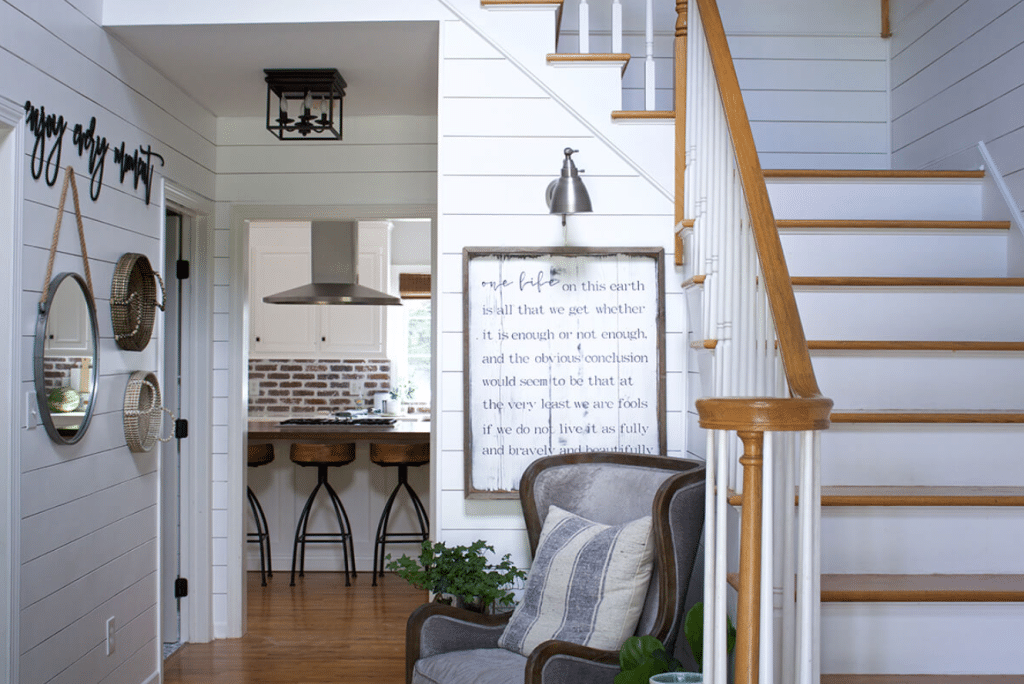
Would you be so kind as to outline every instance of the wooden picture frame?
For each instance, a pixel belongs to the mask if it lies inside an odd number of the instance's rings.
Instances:
[[[584,451],[666,454],[664,248],[502,248],[468,247],[463,250],[464,430],[465,496],[470,499],[518,499],[518,479],[529,464],[543,456]]]

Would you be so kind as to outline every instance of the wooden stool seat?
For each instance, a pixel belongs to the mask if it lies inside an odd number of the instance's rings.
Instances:
[[[354,443],[326,444],[311,444],[293,443],[291,446],[290,457],[293,462],[301,466],[340,466],[348,464],[355,460],[356,449]]]
[[[370,458],[373,463],[383,466],[398,465],[409,465],[416,466],[428,463],[430,459],[430,443],[410,444],[370,443]]]
[[[351,524],[340,498],[328,480],[328,468],[347,465],[355,460],[356,443],[322,444],[292,443],[289,458],[297,465],[317,468],[317,483],[307,500],[297,522],[293,548],[293,557],[290,585],[295,586],[296,565],[298,565],[300,577],[304,575],[305,552],[307,543],[338,543],[342,545],[346,586],[350,586],[350,576],[356,576],[354,545]],[[307,532],[311,509],[317,494],[321,488],[325,489],[336,516],[339,532]]]
[[[258,467],[268,464],[274,460],[274,453],[273,444],[267,443],[263,444],[248,444],[247,465],[250,467]]]
[[[424,465],[430,461],[430,442],[412,444],[370,443],[370,457],[372,462],[383,467],[398,466],[398,482],[392,491],[382,511],[377,530],[375,540],[373,575],[373,585],[376,586],[378,576],[383,576],[386,543],[410,543],[427,541],[429,537],[429,520],[426,510],[416,493],[408,483],[408,468]],[[403,488],[407,491],[416,515],[419,530],[410,532],[388,532],[388,526],[391,513],[397,495]]]
[[[247,533],[247,542],[259,544],[260,556],[261,584],[267,586],[266,577],[272,577],[272,567],[269,529],[266,516],[259,501],[251,487],[247,487],[247,496],[255,521],[257,531]],[[247,467],[259,467],[271,463],[274,459],[274,452],[273,445],[269,443],[248,445],[247,462]]]

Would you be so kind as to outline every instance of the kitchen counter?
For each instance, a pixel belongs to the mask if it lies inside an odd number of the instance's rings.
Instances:
[[[329,479],[345,506],[353,531],[357,570],[361,573],[371,568],[374,555],[374,541],[380,514],[397,481],[396,469],[377,466],[369,459],[369,444],[373,442],[421,443],[430,441],[431,421],[399,419],[393,426],[355,425],[280,425],[280,417],[255,416],[248,421],[248,443],[272,442],[275,448],[275,461],[267,466],[247,469],[247,483],[257,495],[268,518],[273,556],[274,582],[278,581],[277,572],[282,571],[282,581],[287,582],[296,525],[305,502],[317,481],[317,468],[305,468],[292,463],[289,458],[290,443],[334,443],[355,442],[357,459],[347,466],[330,469]],[[306,570],[337,572],[344,566],[339,544],[311,544],[306,553]],[[393,532],[417,529],[416,516],[408,497],[403,494],[396,501],[389,527]],[[321,494],[312,509],[309,530],[320,532],[337,530],[337,523],[327,498]],[[426,506],[430,509],[430,464],[408,470],[409,481]],[[255,544],[249,544],[246,551],[247,567],[251,570],[259,569],[259,553]],[[387,551],[397,555],[417,552],[417,543],[388,545]],[[247,506],[246,513],[248,532],[254,530]]]
[[[248,424],[248,437],[250,441],[265,440],[263,441],[278,440],[293,442],[330,443],[364,441],[403,443],[413,443],[429,441],[431,421],[427,420],[399,420],[396,424],[389,426],[357,425],[281,425],[279,420],[263,419],[255,420],[249,419]]]

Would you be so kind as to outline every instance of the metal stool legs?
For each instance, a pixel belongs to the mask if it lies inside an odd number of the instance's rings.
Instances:
[[[397,543],[421,542],[429,539],[429,520],[425,509],[421,501],[408,482],[408,465],[402,464],[398,466],[399,478],[398,483],[393,490],[384,506],[377,530],[375,540],[373,575],[373,586],[377,586],[377,577],[384,575],[385,546],[388,542]],[[414,507],[420,532],[388,532],[387,528],[395,498],[403,487],[408,493]]]
[[[290,585],[294,587],[297,562],[300,577],[304,576],[304,567],[306,543],[342,543],[345,574],[345,585],[350,587],[350,566],[352,577],[356,576],[354,549],[351,526],[346,512],[337,493],[327,480],[328,465],[317,465],[318,482],[307,500],[297,523],[294,543]],[[325,489],[333,506],[340,532],[309,533],[307,529],[312,505],[321,486]]]
[[[257,531],[248,533],[248,542],[253,543],[259,543],[261,580],[262,587],[267,585],[266,579],[273,576],[272,570],[271,551],[269,533],[269,528],[265,514],[259,501],[252,489],[247,487],[247,496],[255,522]]]

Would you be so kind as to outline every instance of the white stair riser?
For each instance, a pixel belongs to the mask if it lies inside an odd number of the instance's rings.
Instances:
[[[551,8],[521,7],[511,6],[507,7],[493,6],[483,11],[478,11],[480,7],[471,2],[463,2],[458,3],[466,6],[461,10],[469,12],[471,21],[476,22],[483,32],[489,36],[521,61],[545,60],[546,54],[556,52],[556,12]]]
[[[805,180],[768,179],[768,191],[776,219],[821,219],[825,218],[891,220],[981,220],[981,183],[977,181],[932,181],[864,179],[810,181]]]
[[[822,432],[822,485],[960,486],[991,486],[1024,483],[1024,462],[1019,445],[1024,444],[1024,425],[966,425],[912,424],[850,425],[833,423],[829,430]]]
[[[1007,275],[1007,232],[994,230],[900,231],[894,230],[857,230],[839,229],[783,230],[782,241],[789,270],[792,276],[887,276],[1002,277]]]
[[[941,409],[1009,409],[1024,410],[1024,353],[963,352],[813,352],[813,363],[816,377],[823,393],[833,399],[836,410]]]
[[[947,288],[871,287],[845,288],[798,288],[796,295],[799,310],[807,339],[870,340],[952,340],[1005,341],[1024,340],[1024,292],[1019,288],[965,288],[958,290]]]
[[[1007,541],[1018,538],[1024,519],[1024,509],[1012,507],[822,507],[822,573],[943,574],[974,573],[1018,573],[1024,565],[1024,546]]]
[[[1024,671],[1024,650],[1020,645],[1020,635],[1024,633],[1024,612],[1020,604],[845,603],[822,605],[822,673],[931,674],[1019,674]]]

